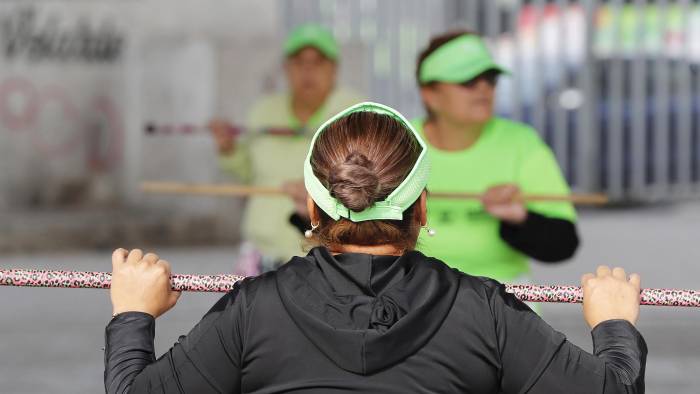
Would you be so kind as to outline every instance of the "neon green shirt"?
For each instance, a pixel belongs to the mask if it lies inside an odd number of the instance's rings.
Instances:
[[[429,145],[429,151],[432,167],[427,191],[462,192],[483,192],[495,184],[516,183],[524,193],[569,194],[569,188],[561,173],[553,153],[532,128],[520,123],[494,117],[485,127],[477,141],[466,150],[452,152],[440,150]],[[508,281],[529,273],[528,257],[510,246],[499,237],[499,220],[485,212],[480,202],[450,200],[428,199],[428,225],[436,230],[434,238],[422,234],[417,247],[427,255],[441,259],[451,266],[469,274],[489,277],[502,281]],[[571,203],[540,203],[527,203],[527,209],[551,217],[575,221],[577,216]],[[416,119],[412,123],[422,135],[424,119]]]
[[[233,154],[221,157],[220,166],[224,171],[235,174],[239,180],[253,185],[279,187],[286,181],[303,180],[303,161],[306,156],[311,138],[316,129],[326,120],[347,107],[362,101],[360,97],[350,92],[336,89],[321,108],[311,118],[304,127],[294,115],[291,109],[291,97],[286,94],[278,94],[262,98],[251,111],[247,126],[253,131],[240,140]],[[285,260],[302,252],[301,248],[303,239],[298,230],[290,224],[288,220],[294,209],[291,199],[277,196],[273,197],[257,196],[249,199],[243,221],[243,234],[246,239],[251,240],[260,251],[268,257]],[[300,134],[287,136],[265,134],[259,131],[266,128],[275,128],[304,129]]]

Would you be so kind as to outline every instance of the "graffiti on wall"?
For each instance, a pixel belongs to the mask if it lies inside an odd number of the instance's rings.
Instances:
[[[67,21],[57,14],[40,15],[36,9],[31,7],[23,7],[13,10],[4,16],[0,17],[0,37],[4,56],[9,60],[18,59],[24,59],[31,62],[55,61],[113,62],[121,56],[124,44],[124,35],[110,20],[106,20],[94,23],[85,17]]]
[[[86,170],[110,171],[121,158],[123,135],[122,114],[119,108],[120,84],[114,80],[122,71],[120,66],[126,40],[118,20],[100,13],[76,12],[68,6],[64,8],[52,8],[37,3],[18,7],[6,7],[0,15],[0,62],[8,66],[0,68],[0,130],[30,141],[33,151],[26,154],[37,154],[44,158],[56,159],[80,154],[86,157]]]
[[[9,132],[18,133],[26,133],[33,146],[44,158],[51,159],[72,154],[81,149],[86,149],[88,168],[96,170],[108,170],[118,162],[121,156],[123,137],[123,127],[119,110],[115,102],[106,94],[98,94],[90,97],[86,103],[77,103],[65,87],[58,84],[47,84],[38,86],[26,78],[13,76],[0,81],[0,125]],[[57,128],[57,124],[48,124],[42,121],[42,114],[49,111],[58,114],[59,119],[68,126],[68,132],[57,137],[50,132]]]

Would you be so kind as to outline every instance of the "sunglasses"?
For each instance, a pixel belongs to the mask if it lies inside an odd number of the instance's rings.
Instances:
[[[469,80],[458,84],[464,87],[471,88],[475,87],[480,81],[484,81],[491,86],[495,86],[497,82],[500,72],[496,70],[489,70]]]

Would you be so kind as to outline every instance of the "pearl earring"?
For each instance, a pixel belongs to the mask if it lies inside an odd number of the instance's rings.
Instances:
[[[313,237],[313,233],[320,224],[313,225],[315,224],[311,223],[311,229],[307,229],[304,233],[305,238],[309,239]]]
[[[428,236],[432,237],[436,235],[436,230],[432,228],[427,227],[427,225],[425,226],[421,226],[425,229]]]

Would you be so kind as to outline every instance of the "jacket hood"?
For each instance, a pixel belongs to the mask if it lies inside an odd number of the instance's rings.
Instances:
[[[388,367],[405,359],[423,347],[434,335],[451,309],[457,293],[459,278],[454,271],[438,260],[427,257],[416,251],[410,251],[401,256],[381,256],[353,253],[333,255],[325,248],[319,247],[311,250],[306,257],[296,257],[279,269],[276,276],[278,290],[285,308],[294,322],[315,346],[341,368],[354,373],[369,374]]]

